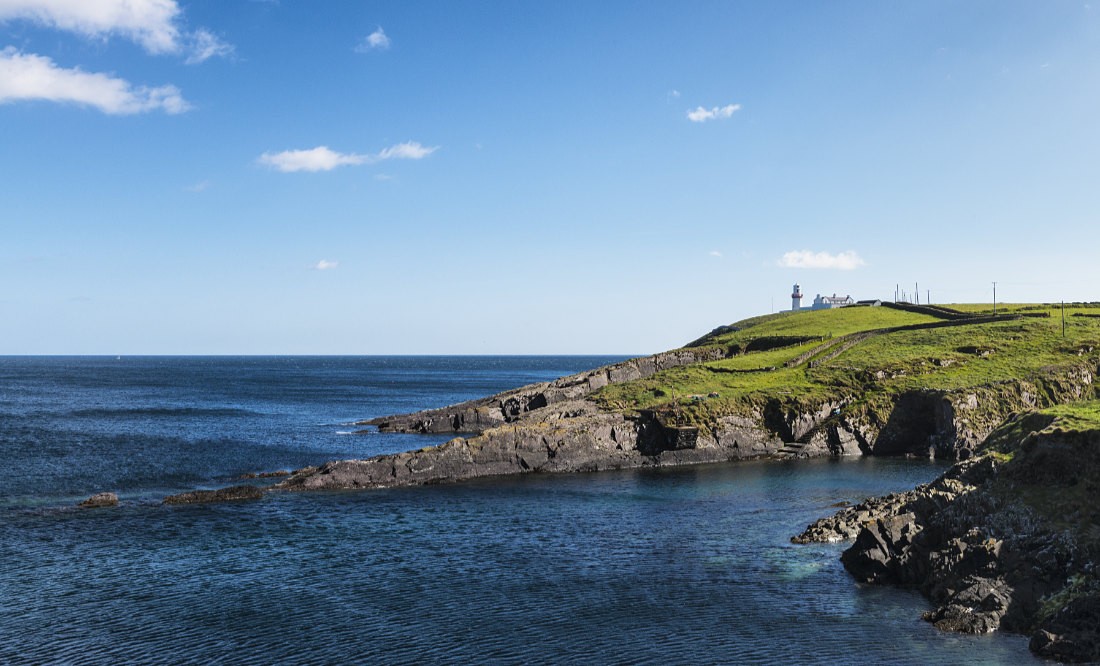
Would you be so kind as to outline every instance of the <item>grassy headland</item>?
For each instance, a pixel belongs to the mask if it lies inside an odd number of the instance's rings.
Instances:
[[[908,391],[945,391],[990,390],[1002,382],[1034,381],[1041,391],[1085,362],[1094,369],[1100,356],[1100,304],[1067,304],[1064,334],[1060,306],[1047,304],[998,304],[998,317],[992,317],[993,305],[972,305],[921,311],[865,306],[760,316],[722,327],[690,344],[692,348],[717,348],[726,358],[665,370],[645,379],[607,386],[592,397],[605,411],[653,410],[682,425],[704,424],[723,414],[743,414],[771,399],[802,402],[841,401],[852,408],[872,410],[895,403],[897,396]],[[1061,402],[1036,396],[1036,403]]]

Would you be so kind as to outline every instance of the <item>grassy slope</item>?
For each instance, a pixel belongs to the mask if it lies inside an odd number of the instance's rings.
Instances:
[[[1089,542],[1094,547],[1100,544],[1100,506],[1094,500],[1100,489],[1100,401],[1092,400],[1073,404],[1056,406],[1023,415],[1006,423],[991,434],[984,446],[985,451],[1008,462],[995,490],[1004,497],[1020,500],[1049,523],[1059,528],[1072,530],[1080,540]]]
[[[720,414],[741,412],[767,398],[780,397],[810,401],[843,397],[868,399],[905,390],[928,388],[949,390],[988,385],[1001,381],[1035,377],[1089,357],[1095,363],[1100,347],[1100,317],[1067,317],[1066,338],[1062,337],[1060,311],[1046,306],[997,306],[1030,313],[1052,312],[1052,316],[930,329],[891,332],[866,339],[841,354],[810,368],[809,364],[788,368],[782,364],[815,347],[827,347],[834,337],[865,331],[938,321],[935,317],[885,308],[858,307],[813,312],[783,313],[754,318],[732,325],[739,330],[720,332],[694,343],[698,347],[721,347],[737,355],[726,359],[667,370],[647,379],[606,387],[593,397],[604,409],[658,409],[674,411],[679,421],[699,423]],[[1077,305],[1066,312],[1100,315],[1100,306]],[[690,397],[717,392],[720,397],[699,402]],[[991,310],[991,306],[967,306],[977,312]],[[773,343],[788,345],[768,350]]]

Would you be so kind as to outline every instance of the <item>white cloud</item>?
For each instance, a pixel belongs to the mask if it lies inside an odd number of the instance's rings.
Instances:
[[[178,88],[170,85],[156,87],[136,86],[124,80],[100,73],[87,73],[78,68],[70,69],[60,68],[48,57],[32,54],[24,54],[11,47],[0,50],[0,103],[37,100],[80,104],[97,108],[107,114],[122,115],[161,110],[171,114],[181,113],[191,108],[183,98]]]
[[[212,33],[204,29],[199,29],[190,36],[190,54],[185,61],[185,64],[199,64],[215,56],[228,57],[234,52],[234,47],[222,41]]]
[[[423,158],[438,150],[438,146],[430,147],[424,146],[417,142],[406,142],[383,149],[375,157],[376,161],[391,159],[407,159],[418,160]]]
[[[731,104],[721,107],[714,107],[707,109],[701,106],[687,112],[687,117],[690,121],[700,123],[718,119],[725,119],[729,118],[736,112],[742,108],[740,104]]]
[[[362,53],[374,50],[385,50],[389,48],[391,44],[390,38],[386,34],[380,25],[376,30],[369,35],[357,46],[355,50]]]
[[[0,20],[27,19],[50,27],[82,34],[89,37],[101,37],[111,34],[119,34],[134,40],[153,54],[178,51],[179,30],[174,23],[181,12],[175,0],[0,0]]]
[[[368,161],[369,157],[365,155],[337,153],[326,146],[319,146],[313,149],[303,150],[288,150],[277,153],[264,153],[258,158],[258,162],[263,165],[270,166],[282,172],[291,172],[306,171],[311,172],[332,170],[340,166],[362,164]]]
[[[337,261],[332,261],[324,259],[320,259],[312,268],[319,271],[330,270],[338,268],[339,262]]]
[[[864,261],[855,251],[849,250],[834,255],[827,252],[815,252],[808,250],[786,252],[778,262],[779,266],[790,268],[828,269],[845,270],[852,270],[864,265]]]
[[[368,164],[393,159],[421,159],[438,150],[438,146],[426,147],[417,142],[407,142],[386,148],[374,155],[349,153],[339,153],[324,146],[306,150],[288,150],[277,153],[264,153],[256,160],[261,164],[272,167],[282,172],[315,171],[329,171],[341,166]]]
[[[722,258],[723,256],[721,252],[716,250],[714,250],[709,252],[709,256],[710,256],[718,258]]]
[[[180,22],[182,13],[177,0],[0,0],[0,21],[23,19],[51,28],[72,32],[91,38],[106,38],[115,34],[134,41],[153,54],[189,52],[187,63],[198,63],[216,55],[226,56],[233,48],[223,43],[207,30],[200,29],[192,33],[181,32]]]

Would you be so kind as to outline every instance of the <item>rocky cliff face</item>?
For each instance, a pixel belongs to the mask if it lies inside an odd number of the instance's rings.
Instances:
[[[890,399],[889,403],[884,409],[857,411],[847,414],[845,427],[860,443],[864,451],[873,455],[933,457],[950,460],[962,460],[970,457],[991,432],[1013,414],[1060,404],[1077,402],[1091,395],[1096,370],[1088,361],[1075,365],[1050,369],[1044,376],[1030,380],[1015,380],[954,391],[930,390],[908,391]]]
[[[678,350],[630,360],[558,379],[554,381],[530,385],[484,398],[436,409],[425,410],[409,414],[375,418],[358,424],[373,426],[384,432],[425,433],[480,433],[490,428],[518,421],[533,412],[549,407],[559,406],[547,411],[556,415],[569,412],[565,405],[582,399],[604,386],[650,377],[661,370],[723,358],[725,354],[722,350],[711,348]],[[547,412],[539,412],[540,419]]]
[[[1088,499],[1100,483],[1100,432],[1070,435],[1043,429],[1050,421],[1038,420],[1018,429],[1032,431],[1011,455],[986,454],[957,464],[936,481],[908,492],[865,501],[809,526],[794,542],[855,540],[841,558],[845,567],[858,581],[918,588],[937,606],[923,617],[943,630],[982,634],[999,629],[1031,634],[1031,648],[1040,655],[1068,661],[1100,661],[1100,587],[1095,570],[1100,532],[1100,515]],[[1041,499],[1048,496],[1058,498],[1054,511]]]
[[[441,446],[360,461],[339,461],[299,471],[275,487],[288,490],[381,487],[447,482],[487,476],[542,472],[571,472],[716,462],[762,457],[812,457],[859,454],[936,456],[954,459],[965,458],[1001,419],[1019,409],[1080,398],[1091,389],[1093,374],[1088,366],[1064,370],[1041,383],[1018,381],[966,392],[912,391],[892,398],[885,409],[854,408],[850,397],[807,402],[794,396],[786,400],[773,398],[742,413],[716,416],[702,427],[671,423],[655,412],[625,413],[601,411],[585,397],[605,385],[647,377],[663,369],[709,360],[722,355],[719,349],[687,349],[634,360],[444,408],[365,421],[383,431],[421,433],[469,433]]]
[[[701,435],[698,428],[663,424],[656,415],[646,412],[634,415],[601,412],[585,401],[564,401],[540,409],[539,419],[527,419],[492,427],[473,437],[457,438],[439,446],[393,455],[385,455],[362,461],[339,461],[300,470],[275,487],[286,490],[335,489],[420,485],[507,474],[578,472],[716,462],[779,454],[784,442],[762,424],[762,419],[727,417],[720,420],[714,436]]]

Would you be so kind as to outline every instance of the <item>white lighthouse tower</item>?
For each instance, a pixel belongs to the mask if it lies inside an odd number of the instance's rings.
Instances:
[[[791,296],[792,300],[792,311],[797,312],[801,309],[801,300],[803,296],[799,284],[794,284]]]

